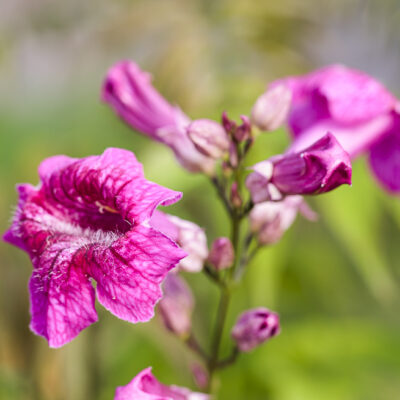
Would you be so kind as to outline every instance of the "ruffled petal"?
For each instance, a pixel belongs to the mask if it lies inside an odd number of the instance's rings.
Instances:
[[[167,274],[186,253],[178,248],[173,242],[163,235],[151,228],[143,226],[137,226],[112,244],[108,249],[94,249],[92,257],[93,262],[89,273],[97,282],[97,294],[99,302],[112,313],[122,319],[132,322],[147,321],[154,315],[154,306],[162,295],[160,284]]]

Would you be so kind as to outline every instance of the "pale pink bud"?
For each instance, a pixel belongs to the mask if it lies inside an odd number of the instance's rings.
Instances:
[[[212,245],[208,260],[215,268],[219,270],[228,268],[232,266],[234,259],[234,250],[231,242],[228,238],[224,237],[220,237],[215,240]]]
[[[159,303],[158,310],[167,329],[173,333],[181,337],[184,337],[190,334],[191,328],[191,317],[194,305],[194,299],[190,288],[184,280],[179,275],[170,273],[167,276],[163,284],[163,297]]]
[[[239,116],[241,117],[242,123],[235,131],[234,135],[235,139],[239,142],[241,142],[249,138],[251,134],[251,125],[250,121],[248,117],[244,115]]]
[[[275,243],[279,241],[284,233],[293,223],[299,210],[307,219],[314,220],[316,219],[316,215],[308,206],[301,196],[287,196],[282,201],[276,202],[265,202],[255,205],[251,211],[249,216],[251,229],[257,236],[258,241],[260,244],[267,245]]]
[[[206,119],[201,119],[191,122],[187,129],[188,134],[195,146],[201,153],[209,157],[216,159],[220,158],[228,151],[230,142],[229,138],[224,128],[218,123],[214,121]]]
[[[231,333],[232,337],[236,343],[240,351],[244,352],[248,352],[250,351],[259,345],[280,333],[279,315],[265,308],[260,307],[246,311],[240,315]]]
[[[258,98],[253,107],[251,114],[251,122],[263,131],[271,131],[276,129],[282,125],[285,121],[289,111],[291,102],[291,91],[284,85],[279,85],[270,89]]]
[[[203,390],[207,388],[209,381],[209,376],[207,370],[201,365],[197,363],[193,363],[191,367],[191,372],[192,370],[193,377],[198,388],[203,389]]]

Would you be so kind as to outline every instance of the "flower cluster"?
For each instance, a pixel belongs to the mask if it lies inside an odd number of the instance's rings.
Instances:
[[[181,165],[189,171],[205,173],[214,185],[231,221],[231,236],[215,238],[209,249],[204,229],[193,223],[155,209],[176,202],[182,195],[145,179],[141,165],[132,153],[119,149],[108,149],[101,155],[79,159],[57,156],[44,160],[39,168],[40,184],[36,187],[26,184],[18,185],[19,202],[11,227],[4,236],[5,240],[28,252],[34,269],[29,284],[31,304],[31,330],[48,340],[50,347],[60,347],[71,340],[96,320],[95,299],[117,317],[133,323],[147,321],[153,317],[155,305],[159,301],[158,312],[166,328],[189,346],[202,360],[208,371],[202,370],[202,381],[208,381],[208,389],[212,390],[212,377],[215,371],[235,361],[239,353],[252,350],[281,332],[278,314],[262,307],[248,310],[241,315],[232,329],[232,354],[224,359],[220,357],[219,348],[232,288],[239,282],[251,259],[261,247],[277,243],[299,213],[314,221],[316,217],[302,196],[323,194],[351,181],[351,158],[368,151],[373,171],[384,187],[393,192],[400,192],[400,121],[398,101],[377,82],[363,73],[340,66],[332,66],[303,77],[292,77],[274,82],[255,102],[250,116],[242,115],[240,124],[223,112],[220,122],[207,119],[192,120],[177,107],[168,103],[151,84],[150,76],[133,62],[123,61],[113,66],[107,74],[102,90],[102,98],[132,128],[169,147]],[[189,286],[181,275],[181,271],[194,273],[202,271],[221,289],[221,299],[211,353],[200,346],[195,337],[191,321],[196,302]],[[148,368],[135,377],[127,386],[117,388],[115,400],[146,399],[209,399],[206,395],[175,386],[166,386],[158,382]],[[293,136],[293,143],[281,154],[261,160],[250,168],[245,167],[246,157],[261,131],[270,132],[286,123]],[[247,222],[247,235],[242,232],[243,222]]]

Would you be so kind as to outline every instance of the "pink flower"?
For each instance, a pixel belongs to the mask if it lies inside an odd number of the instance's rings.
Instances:
[[[108,149],[100,156],[91,156],[80,160],[58,155],[44,160],[39,167],[40,184],[37,188],[27,184],[18,185],[19,204],[11,227],[4,236],[5,240],[25,250],[33,262],[33,273],[29,283],[32,319],[30,326],[33,332],[46,338],[51,347],[60,347],[77,336],[79,332],[97,320],[95,306],[95,291],[91,279],[97,282],[96,289],[98,301],[113,314],[120,318],[133,323],[146,321],[153,317],[155,304],[162,296],[160,285],[170,269],[174,267],[185,254],[170,239],[147,225],[157,205],[167,205],[177,201],[182,195],[145,179],[141,165],[132,153],[122,149]]]
[[[157,210],[154,213],[150,222],[152,227],[160,231],[180,246],[187,254],[185,258],[181,260],[178,265],[180,269],[189,272],[198,272],[202,270],[204,262],[207,258],[208,254],[207,239],[204,230],[192,222],[184,220],[172,215],[166,214]]]
[[[190,288],[182,277],[177,274],[170,273],[167,276],[163,284],[163,297],[159,303],[158,308],[163,321],[166,328],[173,333],[181,337],[185,337],[189,335],[191,331],[191,318],[194,306],[194,299]]]
[[[249,352],[264,342],[280,333],[279,315],[263,307],[256,308],[248,310],[241,314],[232,330],[231,334],[240,351],[245,352]]]
[[[135,63],[128,61],[121,61],[110,68],[104,82],[102,92],[102,100],[109,104],[120,117],[134,129],[166,145],[172,149],[177,159],[182,166],[192,172],[199,172],[212,173],[214,166],[214,161],[197,150],[186,131],[191,121],[179,108],[168,103],[157,91],[152,85],[150,75],[139,68]]]
[[[295,139],[290,150],[297,151],[308,146],[323,136],[328,131],[332,132],[341,145],[349,154],[353,158],[364,152],[369,153],[369,160],[376,177],[385,188],[393,192],[400,192],[400,128],[399,101],[378,82],[363,72],[337,65],[332,65],[303,76],[291,77],[275,82],[272,86],[285,84],[292,92],[292,104],[288,119],[288,124]]]
[[[321,194],[332,190],[343,184],[351,184],[351,163],[348,155],[339,144],[333,135],[327,134],[309,147],[299,152],[290,152],[283,155],[273,157],[268,160],[259,163],[253,166],[254,172],[249,175],[246,181],[246,184],[251,193],[252,199],[256,204],[268,200],[277,200],[281,199],[283,195],[306,194]]]
[[[117,387],[114,400],[209,400],[209,396],[205,394],[191,391],[189,389],[173,385],[167,386],[159,382],[154,376],[151,371],[150,367],[144,370],[134,377],[132,381],[125,386]]]
[[[308,219],[312,220],[316,220],[317,216],[308,206],[301,196],[297,195],[293,196],[287,196],[281,201],[274,202],[270,201],[260,203],[255,205],[249,214],[250,226],[252,231],[256,234],[258,242],[263,245],[268,245],[273,244],[279,241],[286,230],[288,230],[293,223],[299,211]]]

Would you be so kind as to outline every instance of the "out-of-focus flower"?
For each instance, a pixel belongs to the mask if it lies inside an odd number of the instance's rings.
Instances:
[[[232,204],[236,207],[240,207],[243,203],[239,190],[238,184],[236,181],[232,183],[231,187],[230,200]]]
[[[25,250],[31,258],[34,269],[29,285],[32,317],[30,329],[48,340],[50,347],[60,347],[78,335],[80,331],[97,320],[95,306],[95,292],[90,279],[97,281],[96,289],[98,301],[115,316],[130,322],[146,321],[153,317],[155,304],[162,296],[160,285],[166,275],[185,255],[171,240],[146,224],[158,205],[168,205],[178,200],[182,195],[145,179],[141,165],[132,153],[121,149],[108,149],[100,156],[75,159],[64,156],[56,156],[44,160],[39,167],[40,184],[37,188],[27,184],[18,185],[19,204],[11,227],[4,236],[5,240]]]
[[[277,81],[273,85],[285,85],[292,91],[292,102],[288,120],[289,126],[294,138],[291,150],[298,151],[308,146],[323,136],[328,131],[333,133],[341,145],[349,154],[352,158],[364,152],[369,152],[369,160],[375,175],[382,185],[388,190],[394,192],[400,192],[400,130],[399,101],[378,82],[363,72],[338,65],[332,65],[304,76],[292,77]]]
[[[219,238],[215,239],[212,245],[208,259],[211,265],[215,267],[218,271],[224,269],[231,267],[234,260],[234,250],[231,242],[228,238],[224,237]]]
[[[302,197],[298,195],[293,196],[287,196],[281,201],[277,202],[269,201],[257,204],[252,209],[249,216],[251,230],[256,233],[258,242],[263,245],[273,244],[279,241],[284,233],[293,223],[299,211],[307,218],[311,220],[316,220],[317,216],[308,206]]]
[[[164,324],[169,331],[181,337],[185,337],[190,334],[191,328],[191,320],[194,304],[193,296],[190,288],[184,280],[184,279],[177,274],[170,273],[167,276],[162,286],[163,288],[163,297],[159,303],[158,308]]]
[[[254,105],[251,114],[251,122],[263,131],[271,131],[280,127],[285,121],[290,109],[291,101],[291,90],[283,84],[281,85],[277,85],[271,88],[257,99],[256,103]]]
[[[260,307],[258,308],[248,310],[241,314],[232,330],[231,334],[240,351],[245,352],[249,352],[262,343],[275,336],[280,333],[279,315],[265,308]]]
[[[154,376],[151,371],[151,367],[144,370],[134,377],[132,381],[125,386],[117,387],[114,400],[209,400],[209,396],[203,393],[193,392],[186,388],[173,385],[167,386],[159,382]]]
[[[253,166],[254,172],[249,175],[247,179],[246,184],[251,193],[252,199],[255,203],[271,200],[279,200],[283,195],[304,194],[321,194],[332,190],[343,184],[351,184],[351,167],[350,158],[337,141],[334,136],[328,133],[312,145],[304,150],[297,153],[291,152],[270,158],[269,160],[263,161]]]
[[[152,85],[150,75],[139,68],[135,63],[128,61],[122,61],[110,68],[105,79],[102,90],[102,100],[109,104],[120,117],[134,129],[145,134],[153,139],[166,145],[173,150],[177,159],[182,166],[192,172],[199,172],[212,173],[214,168],[214,160],[200,153],[187,135],[187,128],[191,121],[179,108],[168,103],[157,91]]]
[[[197,149],[203,154],[214,159],[219,159],[229,150],[230,140],[225,130],[221,125],[214,121],[206,119],[194,120],[188,127],[187,131],[190,138]]]
[[[202,270],[204,262],[207,259],[208,255],[207,239],[204,230],[192,222],[184,220],[172,215],[166,214],[160,211],[156,210],[153,215],[150,223],[152,227],[160,231],[178,244],[188,255],[178,263],[179,268],[188,272],[198,272]]]

